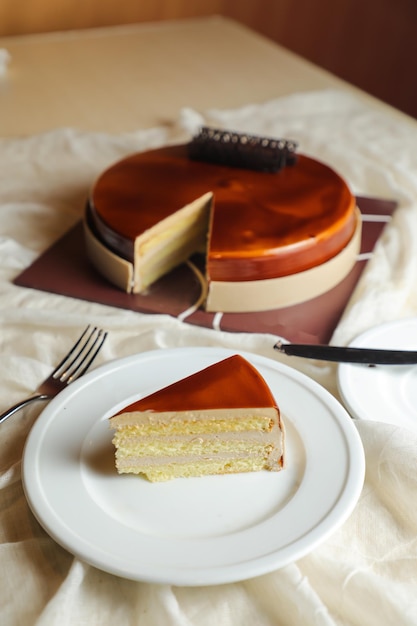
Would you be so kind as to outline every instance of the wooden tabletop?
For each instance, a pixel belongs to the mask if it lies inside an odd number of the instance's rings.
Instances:
[[[172,122],[184,106],[204,111],[209,108],[232,108],[252,103],[258,103],[294,92],[335,87],[352,90],[385,109],[390,108],[237,23],[220,16],[180,21],[0,39],[0,47],[9,51],[11,59],[6,71],[0,78],[0,136],[7,137],[27,135],[65,126],[77,127],[86,130],[120,133]],[[392,113],[414,123],[410,118],[392,109]]]

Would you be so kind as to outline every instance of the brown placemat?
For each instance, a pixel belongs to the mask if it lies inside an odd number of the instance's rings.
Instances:
[[[13,281],[17,285],[148,314],[167,314],[176,317],[191,306],[199,298],[200,286],[194,274],[185,264],[179,267],[153,285],[146,295],[124,293],[106,281],[90,264],[85,252],[82,222],[79,222]],[[222,330],[234,332],[260,332],[282,336],[291,341],[327,344],[335,328],[366,264],[366,259],[359,259],[347,277],[334,288],[320,296],[297,305],[269,311],[245,313],[223,313],[219,325]],[[387,217],[391,216],[396,207],[396,201],[358,197],[357,202],[364,218],[362,233],[361,256],[371,252],[385,225]],[[216,314],[198,310],[186,319],[188,323],[213,328]],[[366,215],[375,216],[369,222]],[[374,218],[378,215],[382,216],[381,221]]]

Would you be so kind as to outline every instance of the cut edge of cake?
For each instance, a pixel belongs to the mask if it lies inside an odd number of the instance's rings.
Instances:
[[[136,238],[134,242],[134,253],[135,263],[123,258],[103,244],[95,231],[87,209],[84,221],[84,232],[88,257],[99,272],[113,284],[127,292],[136,294],[146,292],[147,288],[172,270],[188,260],[192,255],[198,252],[206,253],[213,194],[208,192],[159,222]]]
[[[188,260],[191,255],[197,252],[206,252],[213,194],[208,192],[181,208],[136,238],[134,244],[134,257],[137,261],[133,264],[134,274],[132,289],[132,293],[141,293],[160,278],[176,267]]]

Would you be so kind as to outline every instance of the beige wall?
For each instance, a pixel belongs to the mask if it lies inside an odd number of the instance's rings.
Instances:
[[[415,67],[417,56],[417,0],[177,0],[26,0],[22,2],[14,0],[0,0],[0,36],[95,27],[140,22],[195,17],[213,14],[223,14],[243,23],[339,76],[417,118],[417,89],[415,81]]]
[[[0,36],[96,27],[150,21],[155,21],[208,15],[220,12],[223,4],[223,0],[25,0],[21,2],[17,0],[0,0]]]

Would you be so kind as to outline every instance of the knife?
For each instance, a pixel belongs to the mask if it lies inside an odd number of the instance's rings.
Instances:
[[[323,345],[287,343],[279,341],[274,345],[274,349],[281,353],[292,356],[343,363],[356,363],[370,365],[406,365],[417,364],[417,351],[345,347]]]

